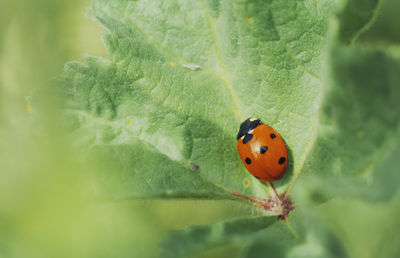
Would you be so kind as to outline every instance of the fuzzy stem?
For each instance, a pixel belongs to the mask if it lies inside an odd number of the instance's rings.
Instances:
[[[280,199],[279,195],[274,186],[271,181],[270,183],[269,181],[269,183],[275,194],[277,199],[280,200]]]
[[[290,222],[288,216],[285,220],[287,226],[289,230],[296,239],[300,239],[300,238],[299,234],[295,231]]]

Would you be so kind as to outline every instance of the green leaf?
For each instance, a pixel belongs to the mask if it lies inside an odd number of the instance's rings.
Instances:
[[[362,46],[346,47],[340,39],[333,38],[329,55],[327,83],[328,87],[324,96],[318,137],[304,169],[307,173],[298,183],[294,193],[296,204],[308,210],[308,216],[312,215],[312,206],[307,206],[305,201],[312,200],[312,204],[325,202],[331,198],[347,197],[346,199],[324,205],[314,216],[326,216],[328,220],[322,221],[336,234],[336,241],[328,233],[325,246],[318,246],[315,240],[326,234],[308,225],[306,230],[305,243],[297,246],[285,247],[290,249],[289,254],[282,253],[283,247],[277,249],[278,253],[285,257],[343,257],[347,255],[354,257],[398,257],[398,248],[393,248],[393,242],[398,241],[397,232],[398,226],[396,221],[381,219],[398,217],[398,197],[389,204],[371,204],[371,201],[390,199],[398,190],[399,124],[399,90],[397,85],[400,80],[397,72],[400,62],[398,49],[391,49],[374,46]],[[257,241],[249,252],[249,257],[263,257],[268,250],[275,250],[268,244]],[[342,249],[337,246],[344,246],[340,254],[333,252]],[[304,217],[302,222],[296,221],[296,224],[304,224]],[[363,201],[353,197],[363,197]]]
[[[371,203],[384,201],[392,198],[396,193],[399,187],[400,177],[398,170],[400,163],[400,148],[398,147],[395,151],[385,150],[385,153],[380,155],[381,159],[375,161],[370,164],[367,171],[360,175],[351,176],[345,175],[339,175],[332,171],[333,174],[307,174],[298,181],[293,193],[296,197],[297,203],[301,202],[302,205],[313,206],[317,203],[323,203],[333,198],[355,198],[366,201]],[[370,162],[369,160],[364,162]]]
[[[295,258],[346,257],[346,254],[339,240],[324,224],[322,220],[316,216],[314,209],[300,207],[295,210],[290,218],[291,223],[296,224],[296,228],[290,229],[291,226],[284,223],[277,223],[271,226],[267,229],[259,234],[253,239],[248,239],[247,247],[243,248],[242,258],[254,258],[269,257],[273,258],[286,257]]]
[[[323,205],[319,211],[320,217],[324,218],[325,224],[331,228],[335,235],[342,239],[342,243],[350,257],[398,257],[400,254],[400,249],[397,244],[400,240],[398,232],[400,225],[398,218],[400,214],[400,191],[396,196],[389,201],[381,203],[375,204],[359,200],[336,200]]]
[[[400,34],[399,30],[400,18],[397,14],[397,11],[400,7],[400,2],[395,0],[384,0],[380,5],[378,14],[374,23],[366,32],[361,35],[359,40],[371,43],[375,43],[378,42],[388,44],[386,43],[391,43],[398,44],[400,41]]]
[[[236,152],[235,135],[240,122],[250,116],[256,116],[279,131],[287,143],[290,153],[290,166],[284,179],[277,183],[279,191],[291,188],[302,170],[316,178],[316,187],[323,188],[337,178],[344,181],[350,175],[366,174],[385,152],[390,153],[397,145],[392,143],[398,136],[398,91],[395,86],[398,81],[398,59],[388,52],[374,47],[344,46],[342,37],[349,35],[354,39],[373,20],[377,2],[370,0],[364,13],[347,11],[357,4],[349,3],[332,23],[330,38],[327,37],[328,21],[336,5],[330,1],[258,1],[250,2],[232,1],[168,2],[147,4],[141,1],[110,1],[96,0],[92,7],[92,14],[109,32],[104,38],[109,58],[88,57],[84,63],[74,62],[68,64],[64,75],[65,91],[69,96],[67,103],[67,120],[82,145],[87,145],[99,168],[95,191],[118,198],[186,198],[231,199],[233,191],[262,198],[267,196],[266,187],[246,172]],[[338,242],[325,232],[327,244],[322,242],[320,229],[307,227],[302,221],[296,220],[296,227],[302,227],[300,243],[288,236],[284,245],[279,241],[289,235],[285,230],[284,237],[275,239],[270,221],[275,218],[248,218],[205,226],[197,226],[172,233],[163,245],[166,256],[184,256],[228,242],[242,241],[249,244],[243,255],[251,257],[262,253],[266,246],[261,235],[269,240],[266,248],[276,247],[278,256],[300,257],[313,249],[313,257],[332,256],[328,244]],[[299,183],[293,195],[300,205],[306,206],[300,189],[322,202],[328,200],[335,192],[314,191],[306,185],[307,175]],[[325,63],[326,76],[321,76],[321,67]],[[345,27],[357,18],[356,27]],[[302,220],[313,215],[309,210]],[[336,192],[343,190],[343,185],[338,185]],[[329,52],[325,60],[324,47]]]
[[[372,195],[378,195],[369,186],[373,181],[376,174],[372,176],[372,172],[375,166],[380,164],[399,146],[400,134],[400,104],[398,100],[400,96],[398,85],[400,78],[398,71],[400,67],[400,58],[393,50],[375,46],[362,45],[354,46],[345,46],[340,42],[332,44],[329,61],[329,78],[330,84],[325,93],[318,138],[305,166],[304,172],[310,176],[310,181],[319,181],[324,184],[314,184],[314,190],[322,195],[336,196],[345,194]],[[385,162],[393,162],[389,160]]]
[[[344,43],[349,44],[358,38],[360,34],[368,29],[374,22],[377,16],[378,8],[383,1],[379,0],[359,0],[355,1],[349,0],[345,0],[343,10],[339,11],[338,18],[340,21],[340,25],[337,38],[340,42]]]
[[[240,257],[272,257],[276,258],[281,257],[289,257],[293,258],[308,257],[345,257],[344,249],[336,236],[330,232],[321,219],[315,216],[315,211],[312,209],[304,209],[301,207],[294,211],[293,216],[289,217],[291,221],[296,223],[296,230],[301,236],[297,236],[284,221],[278,221],[272,217],[257,217],[243,218],[229,221],[219,222],[211,225],[191,226],[186,229],[178,231],[172,231],[165,240],[161,243],[162,251],[160,257],[197,257],[196,254],[204,254],[205,250],[209,251],[214,249],[218,246],[225,246],[229,243],[242,251]]]
[[[272,217],[260,216],[262,217],[257,217],[237,219],[230,221],[219,222],[211,225],[197,226],[193,226],[181,231],[174,231],[170,233],[167,239],[162,242],[161,246],[164,250],[160,257],[186,257],[197,252],[223,244],[229,241],[239,243],[248,240],[250,237],[258,232],[270,227],[272,225],[277,222],[277,217]]]
[[[172,162],[166,156],[159,153],[156,149],[149,146],[142,147],[139,142],[127,144],[116,146],[97,146],[93,148],[93,161],[98,163],[99,173],[97,179],[102,183],[101,185],[111,187],[106,191],[114,193],[115,197],[119,199],[144,198],[171,198],[182,197],[188,198],[225,199],[232,199],[232,196],[223,188],[221,188],[201,177],[198,171],[192,171],[183,164]],[[146,167],[148,171],[145,177],[141,173],[134,170],[129,173],[124,172],[138,166]],[[120,185],[136,185],[134,191]],[[113,177],[109,176],[110,171],[122,171]],[[159,177],[160,169],[160,164],[163,164],[163,177]],[[176,185],[171,189],[171,184]],[[142,181],[142,185],[136,183]],[[169,180],[164,180],[166,176]],[[194,192],[193,189],[199,189]],[[149,160],[153,161],[150,164]]]
[[[182,2],[172,1],[149,4],[143,1],[108,1],[96,0],[92,7],[92,14],[109,32],[104,39],[110,59],[89,57],[84,63],[72,62],[67,65],[64,78],[65,90],[70,96],[68,103],[68,120],[83,145],[100,146],[106,152],[115,152],[129,159],[139,160],[131,154],[140,153],[147,159],[109,172],[99,189],[113,189],[108,193],[114,196],[144,196],[169,195],[196,196],[205,191],[204,184],[191,181],[206,181],[229,194],[233,191],[260,197],[266,197],[265,186],[251,176],[245,169],[237,154],[235,137],[240,123],[248,117],[255,116],[273,127],[283,136],[290,150],[290,165],[285,177],[279,184],[283,189],[290,180],[299,174],[316,137],[321,88],[320,67],[327,26],[327,18],[334,8],[331,1],[270,2],[212,1]],[[159,162],[157,171],[150,170],[147,164]],[[198,65],[201,69],[193,70],[187,68],[188,63]],[[175,180],[170,180],[172,170],[176,170]],[[200,169],[191,172],[192,164]],[[184,176],[195,172],[198,176]]]

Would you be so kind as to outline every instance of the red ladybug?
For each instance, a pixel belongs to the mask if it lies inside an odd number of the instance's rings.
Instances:
[[[254,118],[250,118],[241,123],[237,138],[237,146],[240,157],[248,171],[257,178],[263,181],[270,182],[278,180],[283,177],[287,167],[288,158],[286,145],[280,135],[271,127],[262,123],[260,119]]]

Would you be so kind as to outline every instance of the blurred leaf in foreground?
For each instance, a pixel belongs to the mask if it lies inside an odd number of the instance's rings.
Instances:
[[[190,227],[184,231],[171,232],[168,239],[162,243],[165,253],[161,256],[166,257],[186,257],[191,254],[204,250],[204,246],[213,247],[224,243],[228,241],[239,242],[245,240],[249,237],[249,233],[254,233],[262,230],[277,222],[276,217],[269,217],[264,216],[260,217],[254,217],[221,222],[214,224],[211,226],[207,225],[203,226],[194,226]]]
[[[400,215],[400,205],[399,193],[393,198],[385,203],[373,204],[365,201],[355,200],[336,200],[321,206],[320,213],[335,234],[342,239],[342,243],[346,248],[349,257],[399,257],[400,253],[400,248],[397,243],[400,241],[400,235],[398,231],[400,227],[398,218]]]
[[[23,0],[15,1],[0,1],[0,199],[0,257],[5,258],[82,257],[86,258],[103,256],[126,257],[144,257],[153,251],[144,245],[159,232],[148,225],[141,215],[144,209],[128,209],[104,204],[100,208],[93,203],[89,203],[82,190],[89,186],[82,181],[82,175],[90,173],[94,168],[86,163],[78,161],[58,122],[55,118],[59,116],[59,100],[53,92],[58,86],[56,80],[63,68],[64,62],[78,52],[71,43],[71,38],[76,38],[76,28],[86,25],[78,22],[83,12],[82,1],[77,0],[65,1],[42,0],[38,1]],[[98,35],[88,34],[87,38],[93,37],[92,43],[97,41]],[[132,240],[139,243],[134,249],[131,244]]]

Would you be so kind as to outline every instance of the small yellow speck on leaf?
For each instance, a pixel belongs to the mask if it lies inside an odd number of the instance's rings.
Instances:
[[[167,63],[172,67],[176,65],[174,64],[176,63],[172,62]]]
[[[250,187],[251,183],[251,182],[248,178],[244,178],[243,181],[243,187],[246,188]]]
[[[126,121],[126,124],[127,126],[131,124],[131,121],[127,120],[129,121]]]
[[[32,110],[32,107],[29,103],[27,106],[27,110],[30,111]]]
[[[248,71],[251,75],[253,72],[252,68],[248,68]]]
[[[364,136],[364,131],[358,131],[357,134],[357,136],[361,138],[362,137]]]
[[[248,16],[247,19],[248,21],[252,21],[252,17]]]
[[[280,82],[281,80],[281,78],[279,78],[278,77],[277,82]]]

